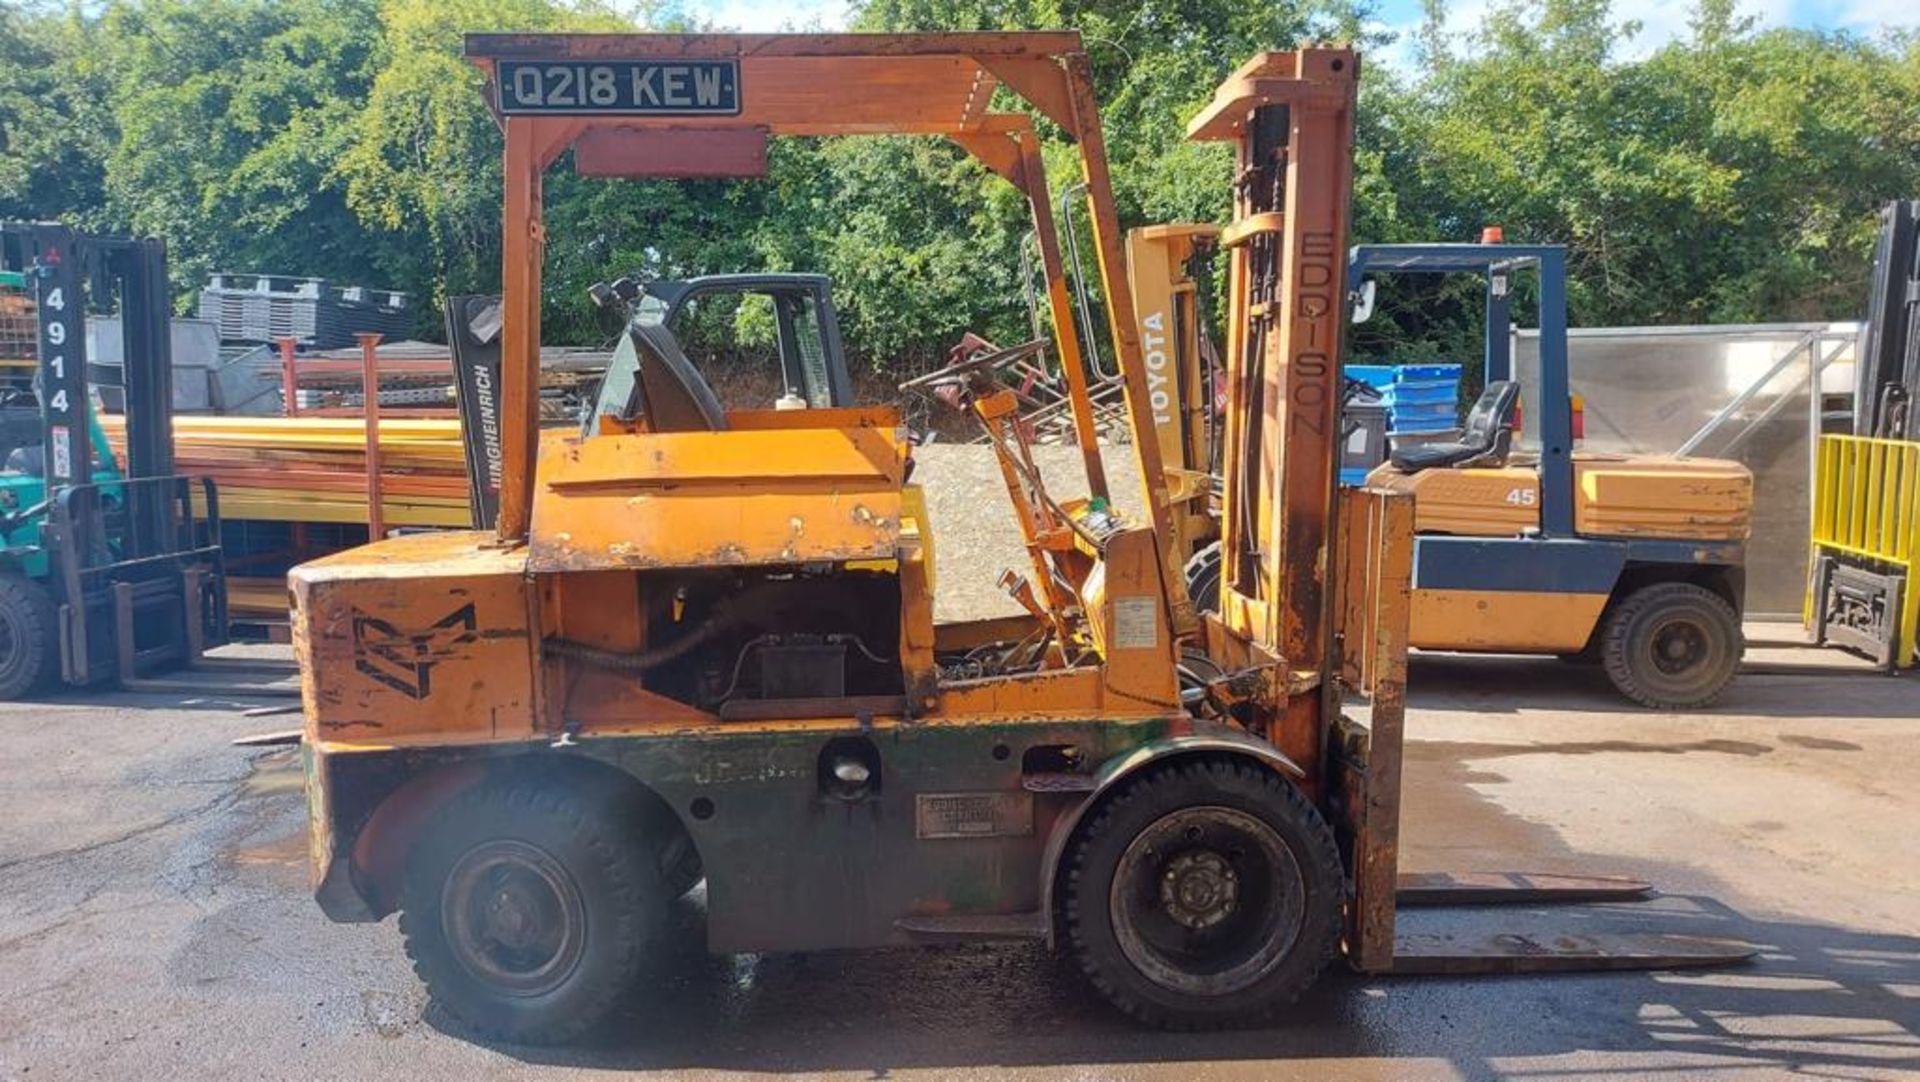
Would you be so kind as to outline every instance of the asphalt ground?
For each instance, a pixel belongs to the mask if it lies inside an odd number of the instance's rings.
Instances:
[[[1645,904],[1408,915],[1407,926],[1464,933],[1635,930],[1738,936],[1762,946],[1758,961],[1732,970],[1497,978],[1368,978],[1332,973],[1279,1028],[1182,1036],[1138,1029],[1107,1009],[1066,962],[1026,944],[793,956],[709,957],[699,950],[697,900],[682,904],[676,945],[629,1011],[583,1046],[555,1050],[485,1044],[429,1005],[408,969],[395,925],[330,925],[305,893],[304,809],[294,753],[231,747],[232,738],[286,726],[291,719],[243,717],[245,699],[112,694],[0,705],[0,1078],[10,1079],[719,1077],[784,1073],[855,1079],[1282,1079],[1875,1078],[1920,1077],[1920,704],[1913,680],[1852,674],[1744,676],[1712,713],[1681,717],[1636,711],[1613,697],[1598,672],[1535,659],[1417,657],[1412,665],[1403,863],[1411,870],[1514,870],[1635,875],[1661,890]],[[1835,660],[1800,650],[1774,660]]]

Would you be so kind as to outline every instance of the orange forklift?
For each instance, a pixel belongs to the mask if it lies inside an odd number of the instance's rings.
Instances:
[[[1084,173],[1131,431],[1142,437],[1154,422],[1087,59],[1075,32],[926,35],[473,35],[466,40],[506,135],[500,489],[494,529],[389,538],[294,569],[294,636],[303,678],[314,892],[333,920],[370,922],[397,911],[408,951],[434,999],[481,1032],[522,1041],[566,1041],[596,1024],[655,957],[669,904],[704,880],[705,946],[716,952],[794,951],[990,939],[1035,939],[1069,950],[1104,996],[1142,1022],[1188,1028],[1273,1019],[1337,957],[1368,973],[1696,965],[1747,957],[1743,945],[1659,937],[1454,940],[1395,936],[1401,903],[1633,897],[1646,885],[1609,880],[1399,877],[1396,872],[1411,499],[1370,489],[1336,494],[1334,449],[1356,56],[1343,48],[1263,54],[1230,78],[1193,130],[1240,147],[1229,376],[1220,610],[1201,616],[1186,599],[1163,502],[1136,522],[1111,509],[1032,117],[991,103],[1021,101],[1074,141]],[[1014,617],[936,624],[913,449],[892,406],[724,409],[664,325],[635,304],[599,406],[580,431],[537,430],[542,174],[564,155],[593,176],[760,176],[770,136],[914,134],[948,137],[1029,199],[1086,467],[1087,492],[1059,493],[1038,470],[999,370],[1033,357],[1043,343],[976,349],[921,383],[989,433],[1027,565],[1000,578],[1025,611]],[[1165,485],[1158,444],[1131,440],[1147,493]]]

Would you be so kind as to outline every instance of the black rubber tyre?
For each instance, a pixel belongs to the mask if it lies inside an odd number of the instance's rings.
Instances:
[[[481,1034],[516,1042],[548,1044],[569,1041],[598,1023],[634,983],[664,922],[668,894],[657,862],[639,830],[638,803],[615,787],[581,783],[580,779],[524,776],[487,781],[455,797],[433,817],[411,857],[402,893],[400,925],[416,972],[435,1001]]]
[[[1263,767],[1242,761],[1203,759],[1150,769],[1107,796],[1071,844],[1067,857],[1063,911],[1073,953],[1091,982],[1120,1010],[1145,1023],[1172,1029],[1203,1029],[1265,1023],[1294,1002],[1318,977],[1337,951],[1344,878],[1333,835],[1318,813],[1293,786]]]
[[[0,700],[12,700],[32,692],[43,686],[55,668],[58,654],[56,639],[57,618],[53,599],[39,583],[15,574],[0,574]]]
[[[1733,679],[1745,646],[1738,614],[1726,600],[1709,589],[1690,583],[1668,582],[1644,586],[1617,603],[1607,617],[1601,640],[1602,661],[1609,679],[1624,696],[1647,707],[1668,710],[1692,709],[1711,703]]]
[[[689,837],[676,824],[673,829],[661,832],[665,838],[656,838],[655,845],[662,877],[669,897],[676,899],[688,893],[705,878],[701,860]]]
[[[1196,552],[1186,563],[1184,571],[1189,599],[1198,612],[1218,611],[1222,571],[1222,550],[1220,541],[1215,541]]]

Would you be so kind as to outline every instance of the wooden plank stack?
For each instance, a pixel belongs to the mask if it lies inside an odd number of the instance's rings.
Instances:
[[[178,416],[174,418],[175,469],[179,474],[212,476],[217,486],[223,520],[239,521],[364,523],[367,519],[366,434],[364,418],[342,417],[309,418]],[[379,425],[384,514],[387,527],[464,527],[470,524],[468,488],[458,420],[450,419],[383,419]],[[120,417],[102,418],[116,455],[123,455],[124,431]]]

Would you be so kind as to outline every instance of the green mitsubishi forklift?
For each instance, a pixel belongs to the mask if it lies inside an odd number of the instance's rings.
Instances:
[[[211,480],[174,474],[171,417],[172,371],[167,263],[164,242],[152,239],[84,235],[52,223],[0,223],[0,700],[16,699],[56,685],[85,686],[111,679],[126,687],[164,669],[195,663],[205,648],[226,642],[227,612],[216,493]],[[115,460],[88,379],[87,318],[91,312],[122,320],[125,421],[124,461]]]

